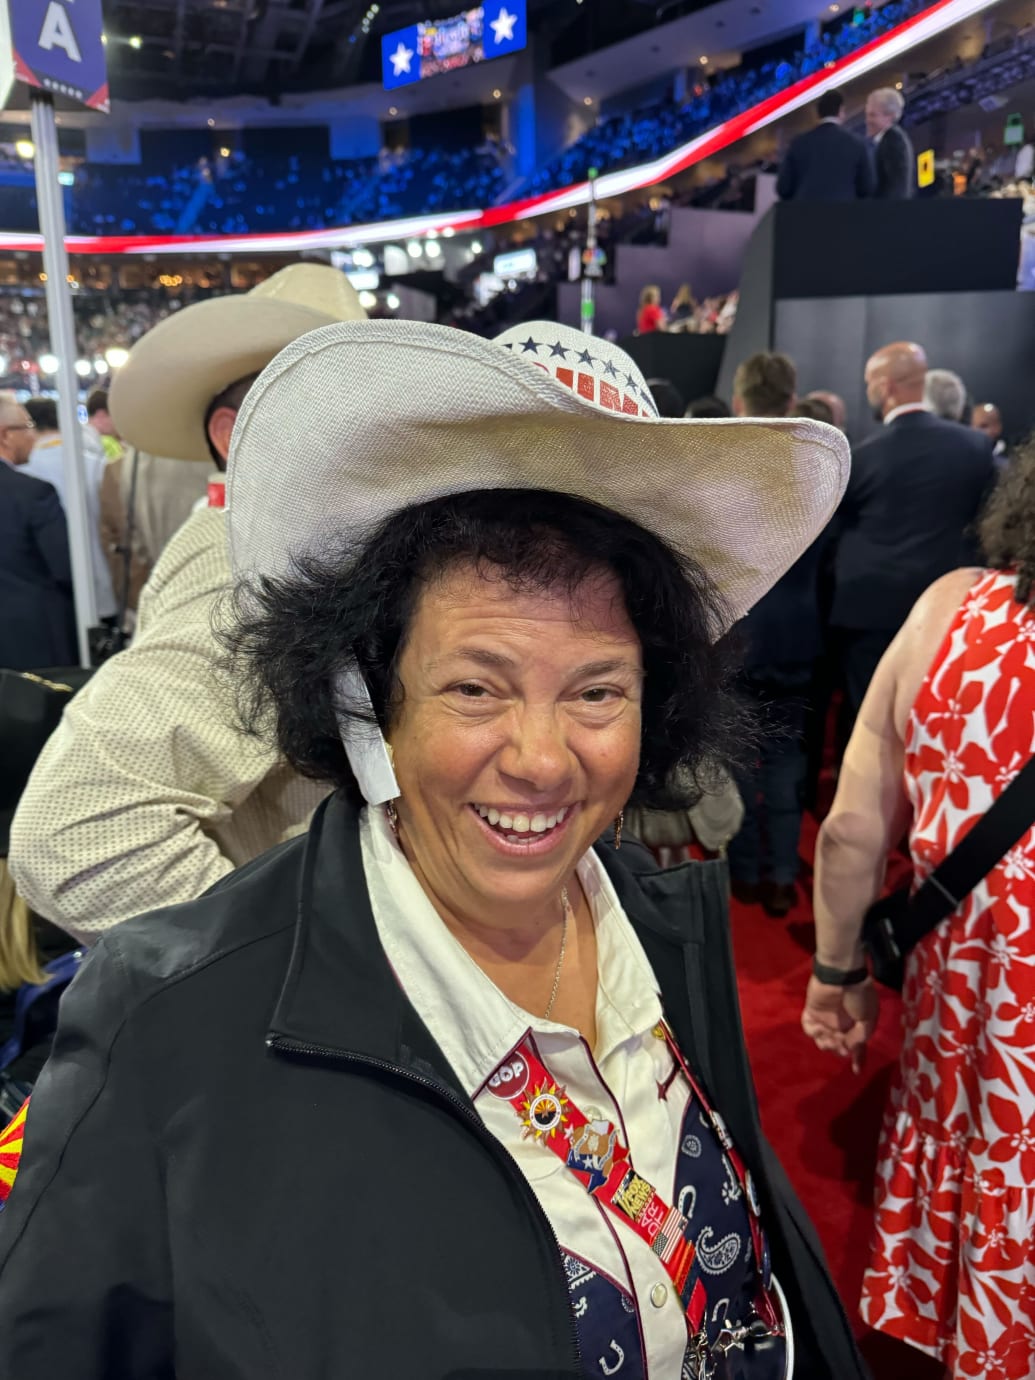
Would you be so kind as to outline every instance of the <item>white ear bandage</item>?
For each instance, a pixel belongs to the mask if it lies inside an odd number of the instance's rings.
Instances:
[[[338,725],[347,756],[363,797],[371,805],[381,805],[397,798],[400,793],[394,770],[390,749],[377,723],[369,691],[358,670],[342,672],[335,680]],[[369,711],[370,722],[366,723],[341,712],[341,705],[348,705],[351,709]]]

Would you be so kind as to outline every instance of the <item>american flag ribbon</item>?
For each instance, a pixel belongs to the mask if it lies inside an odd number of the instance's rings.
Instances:
[[[540,1061],[533,1039],[529,1037],[513,1049],[488,1082],[489,1090],[512,1105],[526,1133],[561,1159],[571,1173],[596,1200],[621,1219],[657,1253],[681,1301],[692,1336],[699,1330],[707,1310],[707,1294],[700,1274],[691,1275],[696,1253],[685,1216],[665,1201],[655,1188],[634,1170],[627,1150],[617,1139],[617,1129],[609,1122],[589,1121]],[[587,1156],[574,1148],[583,1143],[584,1129],[602,1126],[597,1138],[608,1146],[602,1155]],[[667,1226],[671,1232],[661,1251],[657,1251],[657,1242]]]

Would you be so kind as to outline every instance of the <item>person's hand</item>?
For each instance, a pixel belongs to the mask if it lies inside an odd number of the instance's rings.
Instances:
[[[853,1073],[859,1073],[863,1067],[867,1043],[876,1025],[879,1003],[877,991],[872,979],[846,987],[827,985],[812,976],[809,981],[801,1022],[805,1034],[814,1040],[819,1049],[850,1059]]]

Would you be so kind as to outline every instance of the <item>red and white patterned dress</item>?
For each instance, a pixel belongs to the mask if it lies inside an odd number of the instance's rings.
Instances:
[[[951,918],[920,943],[908,962],[904,992],[904,1045],[882,1132],[876,1199],[876,1241],[864,1283],[861,1313],[866,1322],[944,1360],[955,1376],[1029,1380],[1035,1372],[1035,833],[1030,831]],[[910,847],[919,882],[940,862],[1018,772],[1035,747],[1035,616],[1014,601],[1014,577],[996,571],[982,576],[966,597],[920,691],[907,730],[905,780],[915,815]]]

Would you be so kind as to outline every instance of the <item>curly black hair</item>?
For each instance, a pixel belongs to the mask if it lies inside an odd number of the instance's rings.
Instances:
[[[1031,437],[1016,453],[999,479],[979,524],[980,541],[988,565],[995,569],[1016,571],[1015,598],[1020,603],[1035,608],[1035,437]]]
[[[606,570],[618,578],[630,620],[640,637],[645,671],[641,760],[631,803],[663,808],[689,803],[713,782],[715,766],[734,757],[743,715],[730,688],[730,644],[715,641],[730,617],[721,597],[700,566],[626,518],[586,500],[551,491],[499,489],[451,495],[402,509],[370,532],[358,551],[298,558],[289,577],[238,582],[222,612],[220,633],[244,731],[256,737],[273,733],[281,751],[301,774],[335,785],[358,803],[360,796],[343,747],[338,724],[342,716],[369,721],[369,710],[336,699],[335,684],[342,671],[358,668],[368,687],[379,727],[388,732],[401,701],[398,662],[423,589],[455,564],[470,564],[522,591],[563,590],[574,600],[583,581]]]

